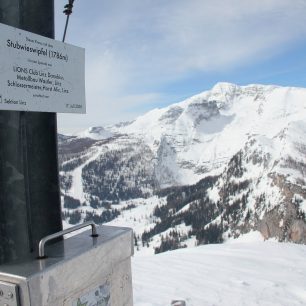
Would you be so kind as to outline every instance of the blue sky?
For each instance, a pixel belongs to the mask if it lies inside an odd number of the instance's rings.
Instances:
[[[219,81],[244,85],[254,83],[306,87],[306,0],[177,0],[93,0],[87,1],[75,0],[74,10],[70,20],[66,42],[86,48],[86,81],[87,115],[75,115],[59,114],[58,124],[60,131],[73,132],[92,126],[103,125],[130,120],[155,107],[162,107],[182,100],[192,95],[211,88]],[[65,17],[61,12],[67,0],[56,0],[56,38],[60,40],[63,32]]]

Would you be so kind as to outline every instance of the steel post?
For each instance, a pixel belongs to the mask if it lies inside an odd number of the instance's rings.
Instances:
[[[62,230],[60,197],[57,152],[57,121],[55,113],[44,113],[9,111],[0,111],[0,264],[14,260],[20,260],[32,252],[37,252],[39,241],[44,237],[55,232]],[[0,0],[0,22],[12,26],[54,39],[54,0]],[[6,59],[0,59],[0,68],[1,61]]]

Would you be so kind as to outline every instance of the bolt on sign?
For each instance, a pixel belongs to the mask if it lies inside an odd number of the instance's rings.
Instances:
[[[82,113],[86,113],[85,98],[85,49],[64,43],[12,27],[6,25],[0,24],[0,110],[32,111],[39,112]]]

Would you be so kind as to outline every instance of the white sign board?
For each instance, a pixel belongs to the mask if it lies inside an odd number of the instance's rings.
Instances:
[[[57,41],[12,27],[0,24],[0,110],[7,110],[51,112],[85,113],[85,50],[81,48]]]

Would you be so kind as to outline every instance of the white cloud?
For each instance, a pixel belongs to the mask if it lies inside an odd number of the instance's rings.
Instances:
[[[89,5],[87,1],[75,1],[75,6],[67,36],[68,42],[86,47],[87,74],[86,75],[88,111],[87,118],[89,126],[99,111],[101,124],[109,120],[109,114],[103,110],[111,105],[118,110],[113,115],[113,121],[120,120],[129,109],[131,95],[149,97],[151,92],[161,85],[181,79],[197,71],[215,72],[257,62],[263,59],[269,59],[305,37],[306,31],[305,0],[263,0],[259,1],[243,0],[117,0],[108,1],[91,0]],[[142,103],[152,103],[152,99],[144,99]],[[59,24],[62,28],[64,18]]]

